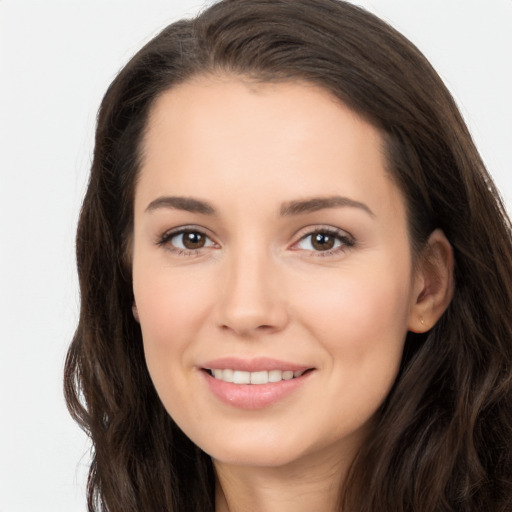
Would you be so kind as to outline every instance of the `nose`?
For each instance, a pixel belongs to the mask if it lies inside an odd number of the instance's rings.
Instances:
[[[222,287],[217,304],[217,314],[218,324],[222,329],[230,331],[240,336],[249,337],[264,333],[280,332],[288,323],[288,313],[281,273],[270,256],[250,251],[244,251],[237,255],[234,254],[224,262]]]

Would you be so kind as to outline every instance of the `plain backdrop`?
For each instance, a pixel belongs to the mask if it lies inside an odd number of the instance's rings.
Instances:
[[[77,323],[79,299],[74,261],[74,232],[90,165],[96,112],[102,95],[118,70],[142,44],[173,20],[196,13],[206,3],[197,0],[0,0],[0,425],[0,512],[85,512],[85,479],[89,460],[87,440],[67,414],[62,393],[62,370],[66,349]],[[512,207],[512,75],[510,55],[512,48],[512,0],[355,0],[387,20],[412,40],[429,58],[454,94],[484,159],[501,190],[510,211]]]

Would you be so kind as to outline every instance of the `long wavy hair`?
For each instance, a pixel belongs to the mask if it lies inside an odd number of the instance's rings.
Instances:
[[[510,512],[512,508],[512,257],[511,225],[498,193],[483,164],[454,101],[433,68],[413,44],[379,18],[347,2],[332,0],[224,0],[203,11],[198,17],[173,23],[142,48],[116,77],[106,93],[99,112],[90,181],[81,212],[76,240],[81,302],[79,323],[68,353],[65,368],[65,396],[72,415],[93,440],[93,456],[88,483],[88,511],[131,512],[213,512],[215,479],[211,460],[182,433],[160,403],[145,365],[140,326],[133,320],[130,251],[134,197],[143,135],[151,106],[161,93],[197,75],[227,73],[265,82],[303,80],[323,87],[376,127],[384,138],[388,170],[406,199],[412,249],[418,252],[434,228],[442,229],[452,245],[455,259],[455,289],[453,299],[442,318],[428,333],[407,335],[401,368],[394,387],[377,414],[375,432],[357,454],[340,495],[339,510],[397,512]]]

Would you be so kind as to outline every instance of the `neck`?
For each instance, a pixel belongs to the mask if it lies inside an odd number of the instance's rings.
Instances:
[[[339,499],[345,478],[353,457],[343,460],[331,452],[315,460],[299,461],[277,467],[258,467],[234,465],[214,461],[217,480],[216,495],[216,512],[310,512],[315,509],[324,512],[335,512],[340,510]]]

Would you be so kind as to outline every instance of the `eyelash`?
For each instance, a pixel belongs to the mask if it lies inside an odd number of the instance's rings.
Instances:
[[[321,251],[311,250],[311,257],[326,257],[341,254],[345,252],[349,249],[355,246],[356,243],[354,238],[345,231],[331,227],[323,226],[307,230],[292,247],[295,247],[299,244],[307,239],[316,235],[325,235],[329,237],[333,237],[336,241],[340,242],[339,245],[327,250]],[[300,250],[299,248],[294,250]]]
[[[201,250],[210,247],[218,245],[201,229],[190,226],[176,229],[165,232],[157,241],[157,245],[163,247],[179,256],[200,256]],[[317,227],[304,233],[292,246],[292,250],[301,250],[294,248],[309,237],[316,235],[325,235],[329,237],[333,237],[336,241],[340,242],[339,245],[325,251],[305,250],[311,252],[311,257],[324,257],[342,253],[355,246],[356,243],[353,237],[346,232],[332,227]],[[185,249],[174,246],[170,243],[172,239],[187,233],[195,233],[200,235],[212,243],[208,245],[194,249]]]
[[[157,245],[163,247],[179,256],[198,256],[202,253],[200,251],[205,247],[201,247],[196,249],[185,249],[174,246],[170,243],[173,238],[189,233],[196,233],[204,237],[212,243],[208,247],[216,245],[208,235],[201,229],[191,226],[186,226],[173,230],[167,231],[161,236],[157,242]]]

